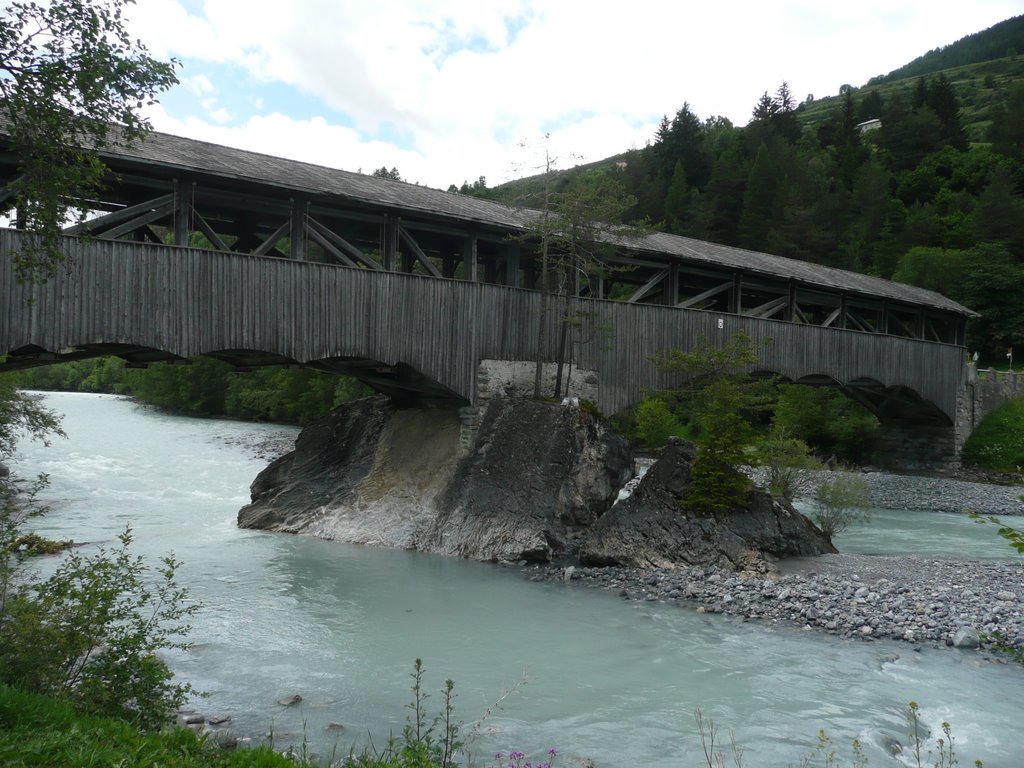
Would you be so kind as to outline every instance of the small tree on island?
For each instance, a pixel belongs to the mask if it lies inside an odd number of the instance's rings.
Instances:
[[[544,360],[554,358],[557,368],[554,397],[562,397],[565,371],[574,343],[572,337],[582,318],[572,310],[572,301],[584,286],[594,287],[608,271],[608,258],[645,232],[644,225],[623,223],[626,214],[636,203],[635,198],[627,194],[622,181],[603,169],[576,176],[564,189],[556,191],[554,187],[555,160],[545,144],[542,166],[543,188],[539,209],[532,212],[532,223],[518,239],[537,245],[539,256],[537,286],[541,293],[541,306],[538,318],[534,397],[541,398]],[[546,347],[553,313],[556,319],[558,334],[557,349],[553,352]]]
[[[809,446],[803,441],[794,437],[784,428],[774,426],[768,437],[757,446],[755,456],[756,463],[766,470],[768,491],[791,501],[795,498],[808,492],[814,485],[814,470],[821,470],[821,462],[812,455]]]
[[[830,540],[836,535],[844,531],[852,524],[862,522],[870,522],[871,517],[867,509],[870,504],[870,496],[868,484],[864,479],[847,473],[840,473],[826,479],[820,483],[815,494],[815,511],[812,516],[821,530]]]
[[[743,501],[752,483],[738,468],[747,461],[746,448],[753,440],[752,414],[768,407],[772,398],[768,382],[754,380],[746,372],[756,362],[759,346],[745,333],[739,331],[719,346],[702,337],[691,351],[672,350],[656,356],[653,360],[661,371],[684,375],[684,381],[677,392],[689,405],[698,429],[693,439],[698,449],[692,470],[690,487],[684,502],[691,507],[708,515],[731,510]]]

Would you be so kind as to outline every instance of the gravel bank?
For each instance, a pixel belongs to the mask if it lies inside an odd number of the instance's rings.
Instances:
[[[873,506],[883,509],[927,510],[959,513],[969,509],[980,514],[1007,515],[1024,515],[1024,504],[1021,500],[1024,487],[1017,485],[997,485],[964,480],[924,476],[902,475],[879,472],[860,473],[868,481]]]
[[[675,569],[653,569],[554,567],[531,569],[530,579],[556,581],[615,590],[625,599],[679,603],[707,613],[721,613],[794,625],[850,638],[900,640],[919,645],[991,648],[997,636],[1013,648],[1024,649],[1024,558],[1003,561],[942,559],[918,556],[882,556],[839,554],[779,562],[778,573],[735,572],[715,567],[682,567]],[[994,485],[957,479],[867,472],[859,474],[868,481],[873,506],[877,508],[961,512],[969,508],[981,514],[1024,515],[1021,486]]]
[[[782,573],[769,575],[740,574],[715,567],[652,569],[553,567],[535,569],[530,578],[537,581],[557,580],[616,591],[625,599],[668,602],[691,606],[702,612],[738,615],[746,618],[788,623],[849,638],[900,640],[916,644],[956,646],[966,648],[991,647],[996,634],[1013,647],[1024,648],[1024,561],[965,561],[924,558],[839,554],[783,563]]]
[[[933,476],[895,474],[875,471],[853,473],[865,480],[868,484],[872,507],[880,509],[934,511],[961,513],[968,509],[983,515],[1024,515],[1024,503],[1020,500],[1024,492],[1024,485],[1003,485]],[[763,480],[763,471],[755,468],[747,471],[757,483]],[[819,471],[818,476],[824,478],[833,473]],[[813,500],[801,498],[797,501],[809,501]]]

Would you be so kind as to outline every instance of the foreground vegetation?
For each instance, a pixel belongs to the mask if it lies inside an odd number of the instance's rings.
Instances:
[[[55,698],[22,692],[0,683],[0,764],[22,768],[72,766],[79,768],[153,768],[292,768],[304,766],[350,765],[359,768],[448,768],[459,764],[488,766],[492,768],[550,768],[558,762],[556,748],[546,749],[541,757],[531,760],[521,751],[498,752],[485,762],[472,762],[461,752],[445,755],[443,745],[430,738],[416,737],[410,722],[404,734],[381,752],[344,752],[327,757],[318,757],[293,750],[278,752],[268,745],[231,750],[219,749],[212,741],[181,727],[146,733],[119,719],[82,714],[68,703]],[[905,756],[913,768],[954,768],[959,762],[951,726],[943,722],[941,734],[931,740],[920,721],[918,704],[911,702],[908,709],[910,728]],[[681,765],[742,768],[760,766],[755,757],[747,761],[743,746],[722,737],[716,724],[695,712],[700,747]],[[820,731],[816,749],[793,759],[801,768],[865,768],[869,765],[859,742],[854,740],[847,749],[837,747],[824,731]]]

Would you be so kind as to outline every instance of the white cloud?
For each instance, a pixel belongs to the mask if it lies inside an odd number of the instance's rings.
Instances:
[[[216,125],[166,116],[167,124],[268,151],[323,152],[319,162],[355,167],[397,166],[404,176],[440,187],[484,174],[496,182],[508,176],[515,141],[552,132],[552,145],[594,160],[648,141],[661,114],[673,114],[686,100],[701,118],[719,114],[744,125],[759,95],[787,80],[796,97],[833,95],[844,82],[858,85],[929,50],[1021,12],[1016,0],[977,0],[970,4],[940,0],[868,0],[841,4],[802,0],[774,3],[727,0],[704,4],[643,0],[614,4],[575,0],[390,0],[373,3],[326,0],[206,0],[201,17],[189,15],[176,0],[147,0],[134,8],[136,33],[159,55],[181,57],[188,66],[182,74],[201,98],[232,88],[203,71],[209,64],[229,64],[248,84],[285,86],[304,95],[323,120],[287,118],[288,104],[265,103],[273,115],[246,115],[211,104],[209,120],[236,124]],[[289,131],[275,138],[271,129]]]
[[[180,80],[180,85],[186,88],[198,97],[206,96],[215,92],[216,89],[208,77],[202,73],[191,77],[182,77]]]

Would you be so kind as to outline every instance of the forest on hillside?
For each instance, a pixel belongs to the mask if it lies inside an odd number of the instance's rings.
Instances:
[[[595,175],[620,186],[633,200],[623,220],[646,223],[661,231],[880,276],[938,291],[983,315],[969,325],[968,344],[987,360],[1002,360],[1009,348],[1024,341],[1024,78],[1007,75],[1024,71],[1019,55],[1012,49],[1007,57],[976,66],[976,76],[955,85],[943,70],[904,82],[904,87],[846,88],[827,108],[797,101],[786,82],[754,103],[749,124],[739,128],[723,117],[700,118],[685,102],[672,117],[665,116],[649,145],[592,165],[557,174],[550,179],[555,196]],[[482,179],[458,191],[539,208],[540,184],[516,182],[490,190]],[[998,46],[1005,50],[1007,24],[1020,37],[1024,32],[1024,16],[998,25]],[[964,38],[976,50],[984,50],[985,36]],[[964,98],[970,98],[970,139],[965,124]],[[943,50],[946,58],[957,56],[955,45]]]

